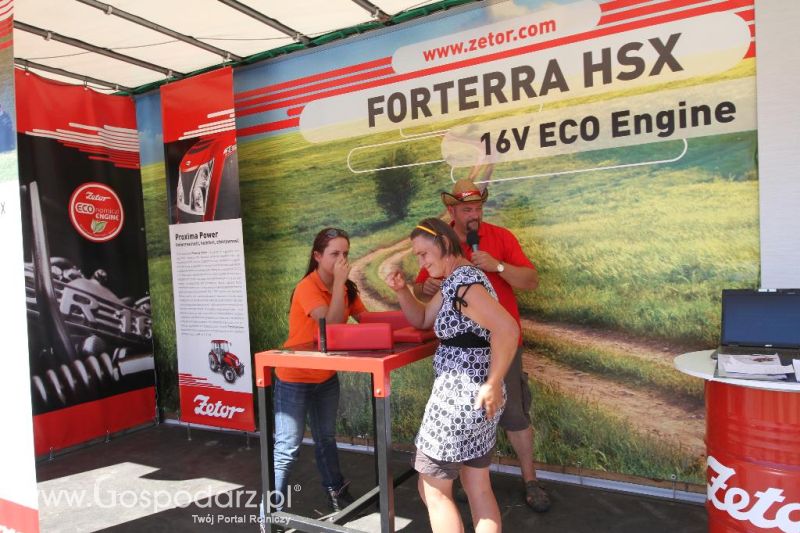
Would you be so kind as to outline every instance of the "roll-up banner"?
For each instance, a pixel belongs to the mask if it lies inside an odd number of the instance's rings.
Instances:
[[[153,421],[155,416],[155,379],[138,142],[133,99],[101,94],[83,87],[58,83],[16,70],[17,122],[29,346],[36,455],[47,453]]]
[[[225,68],[161,87],[161,96],[170,225],[169,229],[178,356],[181,420],[186,422],[244,430],[254,430],[254,418],[248,320],[234,111],[232,69]]]
[[[15,112],[13,66],[12,16],[13,0],[0,0],[0,240],[3,244],[3,254],[0,263],[0,292],[5,298],[0,310],[0,330],[8,363],[0,376],[0,403],[10,408],[4,409],[2,448],[0,461],[0,531],[17,531],[23,533],[39,532],[33,436],[32,428],[28,362],[25,356],[27,345],[25,309],[25,286],[16,143],[14,122]]]

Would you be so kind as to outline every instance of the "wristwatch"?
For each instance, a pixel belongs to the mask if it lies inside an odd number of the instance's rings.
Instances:
[[[502,262],[498,262],[497,266],[496,268],[498,273],[500,273],[504,272],[505,268],[504,264]]]

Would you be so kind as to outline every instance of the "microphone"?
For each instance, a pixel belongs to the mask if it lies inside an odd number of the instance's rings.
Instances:
[[[318,319],[319,329],[318,337],[319,339],[319,351],[325,353],[327,352],[327,335],[326,320],[324,317]]]
[[[466,240],[467,244],[471,246],[473,252],[478,251],[478,246],[480,238],[479,239],[478,231],[474,230],[469,230],[466,234]]]

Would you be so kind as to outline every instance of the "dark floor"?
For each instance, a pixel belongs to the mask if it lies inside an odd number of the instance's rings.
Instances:
[[[58,491],[81,492],[86,500],[39,500],[42,531],[186,532],[258,531],[257,492],[260,486],[258,441],[251,437],[248,448],[245,436],[192,429],[190,442],[185,428],[163,425],[140,431],[58,457],[37,466],[40,494],[47,493],[51,499]],[[543,514],[532,513],[522,502],[519,478],[502,474],[492,474],[493,485],[501,508],[505,530],[514,532],[559,533],[607,532],[632,533],[687,533],[708,531],[705,507],[693,504],[636,496],[553,482],[544,482],[553,502],[551,510]],[[293,494],[292,509],[296,513],[319,518],[326,510],[311,447],[304,446],[292,481],[301,490]],[[412,533],[430,531],[425,510],[416,491],[416,476],[395,491],[397,530]],[[370,489],[374,478],[373,457],[365,454],[342,452],[340,456],[344,473],[352,480],[351,491],[356,497]],[[379,531],[376,509],[373,505],[349,526],[368,531]],[[395,474],[406,469],[406,464],[395,463]],[[468,508],[462,504],[462,514],[468,524]],[[196,502],[185,506],[193,494]]]

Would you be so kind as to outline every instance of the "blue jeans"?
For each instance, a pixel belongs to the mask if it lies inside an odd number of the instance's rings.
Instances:
[[[286,382],[275,379],[274,389],[275,435],[274,460],[275,489],[285,495],[291,467],[299,455],[299,448],[304,435],[306,415],[308,413],[309,425],[315,445],[316,462],[324,489],[338,491],[344,483],[339,464],[335,433],[340,387],[338,377],[336,375],[322,383],[300,383]]]

